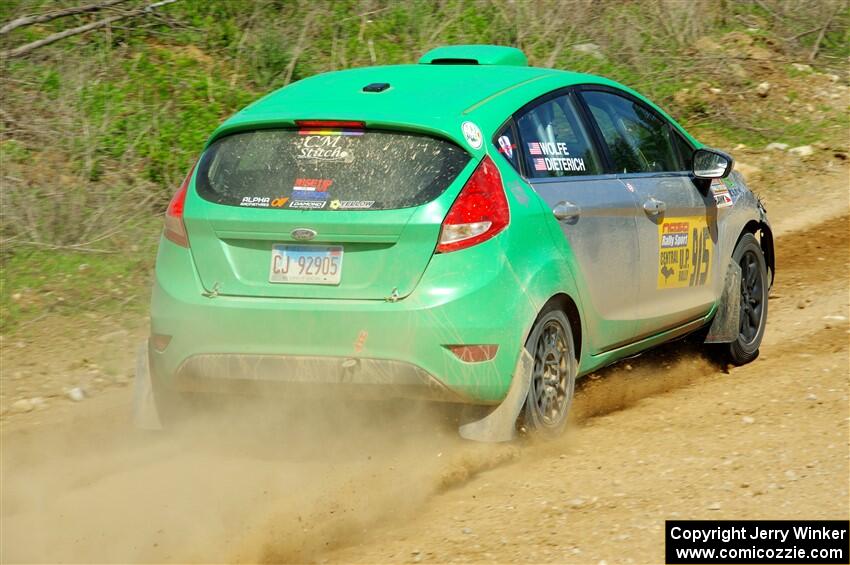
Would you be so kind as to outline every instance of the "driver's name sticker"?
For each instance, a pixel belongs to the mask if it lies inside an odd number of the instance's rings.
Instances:
[[[542,172],[549,171],[579,172],[586,171],[586,166],[583,158],[570,156],[569,148],[565,142],[551,142],[535,141],[527,143],[528,153],[531,157],[534,170]]]
[[[710,281],[713,242],[705,217],[701,216],[667,218],[658,226],[659,252],[657,288],[664,289],[703,286]]]

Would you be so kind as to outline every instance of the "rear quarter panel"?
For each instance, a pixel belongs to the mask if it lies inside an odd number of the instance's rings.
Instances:
[[[548,224],[551,214],[536,192],[494,148],[489,147],[490,156],[497,165],[501,173],[511,210],[511,221],[506,249],[509,259],[506,265],[512,272],[517,292],[523,295],[529,306],[523,321],[523,345],[530,333],[533,324],[541,310],[553,296],[563,293],[571,297],[581,310],[574,272],[575,263],[568,245],[557,246]],[[585,320],[582,316],[580,332],[585,335]]]

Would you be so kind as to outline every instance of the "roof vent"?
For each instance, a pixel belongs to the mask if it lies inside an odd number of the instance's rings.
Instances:
[[[362,88],[363,92],[382,92],[386,90],[390,87],[390,83],[381,82],[383,83],[371,83],[367,85]]]
[[[457,45],[440,47],[430,50],[419,59],[419,64],[444,65],[491,65],[528,66],[528,60],[521,50],[512,47],[489,45]]]

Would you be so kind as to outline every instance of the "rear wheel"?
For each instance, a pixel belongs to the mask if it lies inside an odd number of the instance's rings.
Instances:
[[[531,381],[521,422],[529,433],[546,437],[554,437],[560,434],[566,426],[567,417],[574,391],[577,368],[573,337],[569,321],[561,310],[552,310],[543,314],[532,330],[525,347],[531,355],[534,361]]]
[[[764,334],[768,309],[768,281],[767,268],[762,249],[754,235],[748,233],[741,238],[733,253],[733,259],[741,266],[740,307],[739,332],[736,340],[728,345],[729,360],[736,365],[742,365],[751,362],[758,356],[760,344]]]

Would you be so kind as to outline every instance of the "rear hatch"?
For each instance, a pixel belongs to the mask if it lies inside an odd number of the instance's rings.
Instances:
[[[194,259],[204,288],[222,295],[293,298],[384,299],[394,294],[402,297],[413,291],[434,252],[442,221],[453,197],[439,199],[453,183],[460,184],[471,168],[469,154],[449,141],[409,132],[332,127],[297,129],[262,129],[232,134],[212,142],[200,160],[194,182],[199,199],[187,205],[184,218]]]

